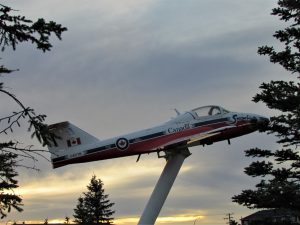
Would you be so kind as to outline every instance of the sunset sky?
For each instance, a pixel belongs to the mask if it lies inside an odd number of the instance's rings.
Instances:
[[[6,0],[1,3],[16,9],[18,13],[34,20],[41,17],[47,20],[53,20],[67,27],[68,31],[64,33],[62,41],[52,38],[53,50],[44,54],[28,44],[20,44],[15,51],[9,48],[2,52],[1,63],[12,69],[21,70],[0,78],[5,82],[5,86],[25,104],[46,115],[48,124],[69,121],[102,140],[115,136],[154,126],[176,116],[175,108],[181,112],[209,104],[220,105],[232,111],[247,112],[270,116],[275,113],[269,110],[262,104],[256,104],[251,101],[261,83],[275,79],[288,79],[289,75],[279,66],[270,63],[267,57],[257,55],[257,48],[265,44],[276,45],[273,33],[285,24],[269,14],[276,5],[274,0],[253,0],[249,1],[233,0],[123,0],[73,1],[69,0],[17,1]],[[116,224],[132,225],[136,224],[165,164],[164,159],[157,159],[155,154],[141,156],[140,162],[136,163],[136,157],[131,157],[67,166],[53,170],[49,161],[41,158],[36,165],[40,172],[19,168],[19,189],[15,192],[23,197],[24,212],[20,213],[13,211],[1,224],[17,221],[43,221],[47,217],[50,222],[63,220],[67,216],[73,220],[73,211],[80,196],[94,174],[104,182],[105,191],[114,204]],[[225,224],[224,217],[230,212],[238,220],[254,211],[231,202],[231,197],[256,184],[257,180],[246,176],[242,170],[252,161],[244,156],[244,150],[253,147],[276,148],[275,138],[264,134],[254,133],[232,140],[229,146],[226,141],[205,147],[199,146],[191,149],[192,155],[185,161],[158,219],[156,224],[186,225],[190,224],[217,225]],[[34,144],[36,149],[42,148],[39,143],[30,139],[25,120],[21,128],[5,138],[12,139],[18,138],[25,144]],[[0,116],[18,109],[14,102],[1,95]],[[23,161],[27,165],[33,165],[32,161]],[[51,154],[45,153],[49,160]]]

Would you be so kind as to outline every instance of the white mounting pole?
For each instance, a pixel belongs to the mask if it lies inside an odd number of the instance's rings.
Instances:
[[[172,152],[167,152],[166,157],[167,162],[161,175],[146,206],[139,221],[138,225],[153,225],[155,222],[166,199],[170,190],[185,159],[187,157],[191,154],[187,148],[182,149]]]

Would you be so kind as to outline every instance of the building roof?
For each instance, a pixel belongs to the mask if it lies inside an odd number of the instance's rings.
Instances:
[[[287,216],[299,216],[300,218],[300,212],[292,211],[293,210],[281,209],[271,209],[269,210],[264,210],[256,212],[250,215],[243,218],[242,221],[249,220],[258,220],[268,218],[284,217]]]
[[[27,223],[25,222],[21,223],[17,222],[19,223],[14,223],[11,225],[43,225],[46,223],[35,223],[37,224],[31,223]],[[76,223],[67,223],[69,224],[65,223],[47,223],[47,225],[79,225]],[[87,224],[90,225],[97,225],[95,224]],[[113,223],[113,224],[110,225],[117,225]],[[105,224],[107,223],[103,223],[101,224]]]

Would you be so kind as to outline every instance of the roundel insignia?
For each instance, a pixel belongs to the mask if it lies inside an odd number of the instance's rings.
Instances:
[[[116,144],[117,148],[121,150],[125,150],[127,149],[129,145],[129,141],[125,138],[119,138],[116,142]]]

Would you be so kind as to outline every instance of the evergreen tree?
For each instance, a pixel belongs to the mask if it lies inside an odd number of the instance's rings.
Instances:
[[[230,221],[229,225],[239,225],[238,222],[237,222],[234,220],[230,220]]]
[[[110,217],[116,212],[111,209],[114,204],[115,203],[111,203],[103,187],[103,182],[94,175],[91,180],[89,185],[87,187],[88,191],[83,193],[83,197],[78,198],[78,204],[74,210],[74,214],[75,222],[82,224],[112,224],[113,217]]]
[[[9,153],[5,154],[0,154],[0,175],[1,179],[0,184],[0,211],[1,219],[2,219],[7,215],[6,211],[10,212],[11,208],[14,208],[19,211],[22,211],[21,205],[22,199],[18,196],[16,195],[12,192],[7,192],[7,190],[13,190],[13,189],[18,187],[17,182],[18,181],[14,178],[18,175],[14,168],[16,164],[15,158],[16,160],[17,156],[17,155],[12,153]]]
[[[78,202],[74,211],[75,214],[73,215],[75,219],[74,222],[80,224],[88,224],[88,215],[89,213],[85,205],[83,197],[79,197]]]
[[[253,177],[261,177],[262,180],[256,185],[256,189],[252,190],[243,190],[242,193],[233,197],[233,201],[250,208],[284,208],[300,212],[300,157],[299,153],[300,135],[300,83],[296,83],[292,81],[272,81],[269,83],[264,83],[260,86],[261,92],[254,97],[253,102],[262,102],[266,104],[268,108],[278,110],[280,114],[270,118],[271,123],[263,130],[270,134],[274,134],[278,137],[278,141],[282,146],[280,149],[274,150],[254,148],[246,151],[246,156],[249,157],[261,158],[261,160],[251,163],[245,170],[246,174]],[[287,28],[275,32],[274,37],[282,43],[285,48],[280,52],[273,47],[267,46],[260,47],[258,51],[259,55],[268,55],[271,63],[278,63],[293,75],[299,75],[300,71],[300,0],[278,0],[278,7],[272,10],[272,14],[277,16],[288,24]]]
[[[36,156],[41,156],[41,150],[34,150],[29,147],[22,147],[18,141],[8,139],[7,134],[12,133],[14,129],[20,127],[20,120],[28,121],[28,131],[44,145],[50,144],[53,139],[53,135],[49,131],[47,126],[44,122],[46,116],[42,115],[36,114],[34,110],[26,106],[11,92],[4,88],[3,82],[0,81],[0,93],[12,99],[18,106],[17,110],[9,115],[0,115],[0,133],[1,137],[0,146],[0,217],[3,219],[12,208],[22,212],[22,198],[14,193],[14,189],[18,187],[16,167],[20,165],[16,162],[21,160],[16,157],[24,157],[29,158],[36,162]],[[62,32],[66,31],[66,28],[52,21],[47,22],[43,19],[39,19],[34,22],[20,15],[15,15],[17,11],[7,6],[0,4],[0,47],[3,52],[8,46],[15,50],[18,44],[23,43],[31,43],[44,52],[51,50],[52,46],[49,39],[53,33],[60,40]],[[4,75],[14,72],[15,70],[6,68],[4,65],[0,65],[0,78]],[[6,107],[2,105],[0,107]]]
[[[66,215],[64,224],[70,224],[70,218],[67,216]]]

